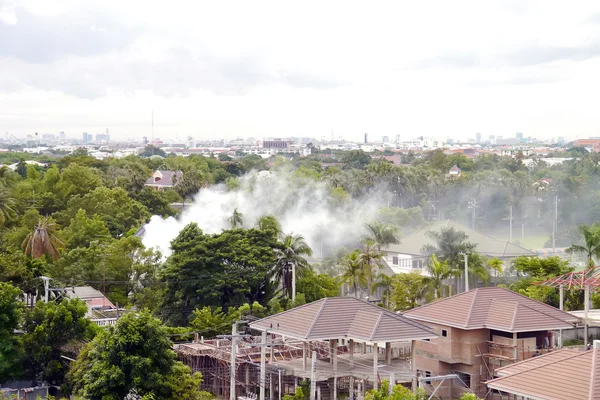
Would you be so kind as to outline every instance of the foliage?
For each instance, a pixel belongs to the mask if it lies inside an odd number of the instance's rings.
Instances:
[[[63,247],[64,245],[60,239],[55,234],[57,226],[54,222],[47,218],[44,218],[39,220],[38,224],[34,228],[33,232],[29,233],[22,244],[25,254],[29,255],[33,258],[40,258],[46,255],[50,256],[53,260],[59,258],[60,254],[59,249]]]
[[[96,331],[95,326],[85,317],[87,310],[86,304],[77,298],[70,300],[64,300],[59,303],[50,302],[46,303],[38,301],[32,311],[26,314],[23,326],[25,333],[23,340],[26,351],[26,366],[31,376],[41,375],[44,379],[54,384],[61,384],[65,374],[65,360],[60,356],[66,354],[73,356],[65,346],[91,339]]]
[[[337,280],[326,274],[318,274],[311,268],[307,268],[297,282],[297,291],[305,296],[305,301],[308,303],[327,297],[335,297],[340,295],[340,285]]]
[[[377,273],[377,269],[382,269],[381,260],[383,255],[379,248],[378,243],[370,239],[363,240],[363,247],[359,251],[358,258],[362,266],[362,274],[367,282],[367,293],[372,295],[372,287],[374,278]]]
[[[227,308],[257,301],[262,304],[266,304],[275,292],[269,276],[276,260],[275,251],[279,246],[273,236],[268,232],[255,229],[244,230],[240,229],[225,231],[219,234],[206,235],[193,222],[185,227],[171,244],[173,252],[167,261],[163,277],[165,285],[165,294],[161,307],[161,314],[164,320],[172,324],[179,325],[185,324],[192,309],[210,306]]]
[[[395,310],[404,311],[414,308],[421,304],[421,302],[426,302],[430,301],[433,293],[432,293],[428,278],[422,275],[417,270],[409,273],[398,274],[393,277],[393,292],[391,297],[391,301],[394,306]]]
[[[382,380],[380,387],[376,390],[369,390],[365,395],[365,400],[424,400],[428,397],[424,389],[420,388],[414,393],[409,389],[399,384],[393,387],[390,395],[389,380]]]
[[[594,258],[600,258],[600,225],[595,225],[589,226],[585,225],[581,225],[578,229],[584,241],[584,245],[573,244],[565,250],[568,252],[576,252],[583,253],[586,257],[588,261],[588,268],[592,268],[594,265]]]
[[[24,311],[24,306],[22,302],[19,298],[22,294],[20,290],[8,283],[0,282],[0,383],[18,377],[20,370],[20,361],[23,354],[22,342],[14,335],[14,331],[18,328]]]
[[[189,368],[176,361],[171,342],[167,339],[165,331],[158,320],[143,312],[138,314],[132,312],[125,315],[113,326],[102,332],[82,351],[68,377],[70,390],[73,394],[92,400],[120,400],[134,390],[141,396],[152,395],[156,398],[167,399],[204,399],[207,394],[200,391],[201,376],[196,373],[192,375]]]
[[[339,262],[341,270],[341,278],[342,282],[348,284],[353,289],[355,297],[357,297],[358,287],[365,283],[362,263],[359,250],[356,250],[344,255]]]
[[[283,236],[279,246],[275,249],[276,261],[273,271],[273,276],[274,280],[280,283],[284,294],[291,298],[292,292],[297,289],[292,287],[292,266],[295,266],[296,279],[303,276],[305,271],[309,269],[309,264],[304,256],[312,256],[312,250],[308,245],[302,235],[292,233],[287,235]]]

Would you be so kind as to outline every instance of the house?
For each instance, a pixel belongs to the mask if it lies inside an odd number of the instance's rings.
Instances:
[[[312,379],[320,400],[333,400],[344,397],[349,399],[354,394],[364,395],[365,391],[378,386],[381,380],[393,378],[394,382],[417,388],[416,371],[412,350],[418,341],[434,339],[436,335],[424,324],[353,297],[335,297],[323,299],[249,323],[249,330],[261,332],[259,336],[247,335],[236,343],[236,395],[230,397],[231,340],[197,340],[193,343],[179,344],[175,349],[181,361],[196,371],[203,372],[203,385],[220,398],[236,398],[242,394],[259,391],[260,362],[265,362],[265,385],[271,399],[293,393],[302,379]],[[311,365],[315,366],[315,372],[313,376]]]
[[[174,187],[177,183],[183,177],[183,172],[179,171],[156,170],[152,176],[146,181],[145,186],[151,187],[157,190],[162,190]]]
[[[535,256],[536,253],[508,241],[495,239],[483,233],[452,220],[440,221],[406,236],[400,239],[400,244],[392,244],[382,249],[384,256],[382,260],[385,273],[389,275],[411,272],[416,270],[426,274],[425,266],[427,261],[421,250],[424,245],[436,245],[435,241],[428,235],[429,231],[438,232],[445,228],[454,228],[465,233],[468,237],[469,241],[477,245],[476,251],[490,258],[496,257],[502,261],[507,266],[515,257],[522,256]]]
[[[551,330],[571,329],[579,323],[580,319],[568,313],[506,289],[497,287],[488,287],[476,289],[450,297],[404,312],[403,316],[429,326],[438,335],[437,339],[417,342],[416,355],[417,373],[424,377],[455,374],[474,392],[481,397],[485,397],[487,390],[485,382],[495,378],[502,367],[551,351],[553,343]],[[464,387],[446,385],[438,389],[441,397],[461,397]]]
[[[462,172],[460,168],[459,168],[456,164],[451,167],[447,176],[450,177],[460,177]]]
[[[115,305],[99,291],[89,286],[84,286],[80,287],[74,287],[65,292],[68,297],[81,299],[86,303],[88,310],[86,317],[96,324],[100,326],[114,325],[119,317],[119,311]]]
[[[548,400],[593,400],[600,399],[600,341],[594,341],[594,349],[587,351],[578,351],[564,349],[517,363],[497,370],[498,377],[487,382],[488,388],[506,395],[525,400],[543,399]]]

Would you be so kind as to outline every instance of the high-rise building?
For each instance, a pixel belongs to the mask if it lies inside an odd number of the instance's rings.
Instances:
[[[368,133],[364,133],[364,143],[367,144],[368,142]]]
[[[92,141],[93,141],[93,135],[89,134],[86,132],[84,132],[83,135],[83,143],[86,144]]]
[[[383,136],[382,139],[382,143],[389,143],[389,137],[387,136]]]
[[[97,134],[96,137],[96,142],[100,142],[98,143],[105,142],[109,142],[110,140],[110,136],[107,132],[106,134]]]
[[[481,133],[477,132],[476,135],[476,143],[481,143]]]
[[[495,135],[489,135],[489,140],[490,144],[495,144],[495,139],[496,141]]]

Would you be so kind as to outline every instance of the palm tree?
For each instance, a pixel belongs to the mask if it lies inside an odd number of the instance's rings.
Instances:
[[[443,297],[443,288],[444,286],[443,281],[455,275],[457,271],[450,268],[447,261],[443,260],[441,261],[432,253],[430,263],[428,263],[428,268],[430,276],[430,282],[434,289],[435,293],[436,299],[439,299]]]
[[[392,277],[384,273],[380,273],[377,277],[377,281],[373,285],[373,289],[377,290],[381,288],[382,290],[382,302],[385,308],[389,308],[390,298],[393,288],[393,281]]]
[[[396,244],[400,243],[400,242],[397,236],[398,227],[391,225],[387,224],[383,224],[379,222],[377,222],[370,224],[365,224],[368,231],[367,239],[369,239],[377,243],[378,250],[381,250],[381,247],[385,247],[391,244]]]
[[[302,235],[289,234],[284,236],[281,243],[281,248],[275,250],[277,260],[275,266],[273,273],[273,277],[277,280],[281,282],[282,288],[285,294],[294,301],[296,293],[296,275],[302,275],[305,270],[310,267],[308,261],[303,256],[312,256],[312,250],[308,245]]]
[[[65,246],[55,235],[56,225],[47,218],[42,218],[35,227],[33,232],[29,233],[22,244],[25,254],[30,255],[33,259],[40,258],[46,254],[55,259],[60,257],[59,249]]]
[[[243,213],[239,212],[237,208],[234,208],[233,214],[228,218],[228,223],[229,221],[233,229],[243,225]]]
[[[359,259],[362,265],[363,270],[363,274],[367,281],[368,294],[371,295],[372,291],[373,280],[376,274],[375,267],[381,268],[380,260],[382,259],[382,254],[378,248],[378,244],[372,240],[368,239],[364,241],[363,248],[359,252]]]
[[[16,203],[15,199],[11,195],[9,190],[5,187],[0,187],[0,222],[2,224],[12,217],[15,216],[15,212],[14,207]]]
[[[358,286],[363,283],[364,280],[362,263],[359,257],[359,250],[354,250],[354,251],[344,255],[340,260],[341,274],[341,278],[342,282],[348,284],[353,288],[355,297],[359,296],[358,295]]]
[[[583,245],[573,244],[565,250],[568,252],[576,252],[585,254],[588,260],[588,268],[594,268],[594,257],[600,257],[600,227],[596,225],[586,226],[588,225],[582,225],[577,228],[583,237],[585,244]]]

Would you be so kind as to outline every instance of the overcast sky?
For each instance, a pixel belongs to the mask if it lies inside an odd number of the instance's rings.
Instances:
[[[419,135],[462,138],[474,137],[476,132],[514,137],[515,132],[539,138],[600,136],[600,1],[592,1],[376,1],[242,1],[30,0],[24,1],[0,0],[0,133],[66,132],[67,136],[80,137],[82,132],[99,133],[108,128],[114,138],[150,136],[151,113],[154,109],[155,136],[162,138],[191,135],[195,138],[250,136],[293,136],[330,137],[333,129],[336,136],[357,140],[367,131],[374,138],[386,135],[410,139]]]

